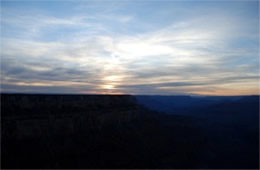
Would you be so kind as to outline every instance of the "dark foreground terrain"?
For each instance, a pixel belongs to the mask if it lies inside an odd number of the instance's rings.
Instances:
[[[183,98],[167,98],[157,99],[143,96],[115,95],[43,95],[1,94],[1,168],[112,168],[155,168],[159,169],[166,168],[208,168],[259,169],[259,96],[242,97],[235,100],[218,99],[218,102],[198,99],[194,100]],[[143,106],[150,108],[157,111],[149,110]],[[157,110],[160,108],[165,110]]]

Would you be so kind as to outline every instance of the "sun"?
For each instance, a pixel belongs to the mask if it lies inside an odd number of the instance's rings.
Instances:
[[[114,85],[106,84],[108,85],[104,85],[103,88],[108,89],[114,89]]]

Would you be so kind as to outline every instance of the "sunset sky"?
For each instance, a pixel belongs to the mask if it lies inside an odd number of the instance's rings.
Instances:
[[[1,92],[48,93],[121,94],[169,95],[180,94],[221,95],[246,95],[259,94],[259,1],[164,1],[123,1],[118,0],[96,1],[47,1],[1,1]]]

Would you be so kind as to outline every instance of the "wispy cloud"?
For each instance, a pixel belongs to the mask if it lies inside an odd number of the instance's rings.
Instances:
[[[103,13],[76,13],[72,16],[58,16],[44,14],[30,15],[7,15],[8,11],[3,14],[1,21],[3,27],[1,61],[1,77],[2,91],[40,91],[40,89],[51,92],[60,86],[60,92],[68,90],[74,93],[106,93],[157,94],[222,94],[233,89],[232,93],[240,94],[239,89],[245,89],[240,92],[249,94],[258,93],[259,65],[258,17],[252,18],[236,16],[231,11],[219,14],[213,13],[206,15],[200,15],[175,21],[170,20],[156,29],[147,29],[147,23],[138,12],[129,12],[125,13],[115,12],[121,9],[120,5]],[[138,26],[148,31],[135,31],[135,24],[140,24]],[[82,9],[75,8],[81,12]],[[93,9],[96,9],[96,4]]]

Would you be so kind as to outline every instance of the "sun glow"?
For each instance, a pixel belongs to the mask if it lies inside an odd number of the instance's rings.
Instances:
[[[103,88],[106,89],[114,89],[115,86],[113,85],[107,84],[109,85],[104,85]]]
[[[103,79],[107,81],[112,81],[112,82],[116,81],[120,81],[121,79],[121,77],[119,76],[114,75],[112,76],[108,76]]]

